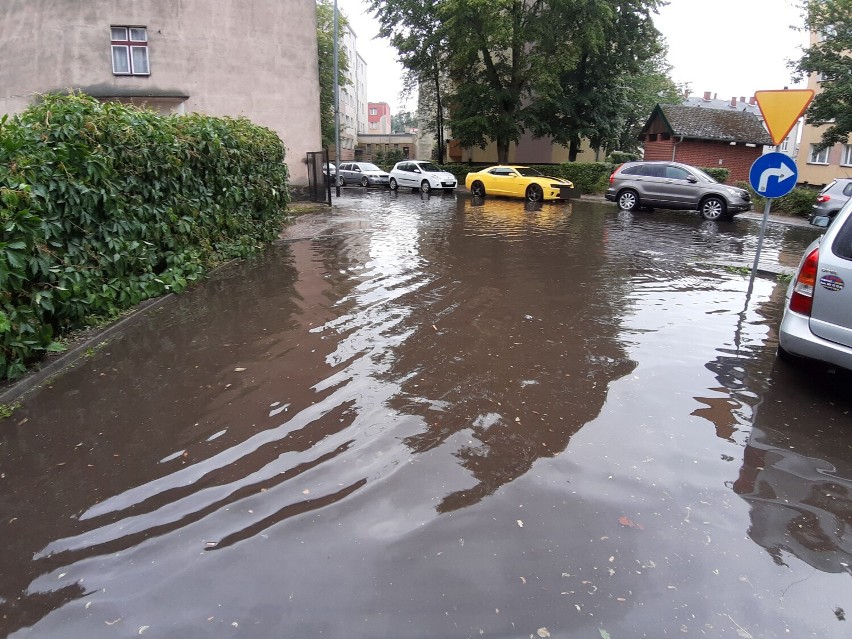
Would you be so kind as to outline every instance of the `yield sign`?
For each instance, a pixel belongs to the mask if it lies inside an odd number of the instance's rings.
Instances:
[[[758,91],[754,94],[773,143],[777,146],[786,138],[796,122],[804,113],[814,96],[814,91],[809,89],[803,90],[776,90]]]

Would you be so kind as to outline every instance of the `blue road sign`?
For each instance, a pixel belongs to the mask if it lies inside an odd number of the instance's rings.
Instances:
[[[796,186],[798,173],[797,168],[793,160],[784,153],[772,152],[759,157],[753,164],[749,174],[749,181],[752,188],[760,195],[766,198],[777,198],[787,194]]]

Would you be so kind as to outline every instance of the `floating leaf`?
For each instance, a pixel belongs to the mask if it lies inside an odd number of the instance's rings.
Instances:
[[[599,629],[599,633],[601,637],[601,639],[611,639],[611,638],[608,632],[603,629]]]
[[[551,636],[551,634],[547,628],[546,627],[542,627],[537,630],[537,634],[539,637],[546,638]]]

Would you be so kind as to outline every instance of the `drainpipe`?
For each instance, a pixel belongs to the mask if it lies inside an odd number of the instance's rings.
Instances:
[[[676,153],[676,149],[677,145],[683,142],[683,136],[680,136],[680,140],[677,142],[673,142],[672,155],[672,160],[670,161],[675,161]]]

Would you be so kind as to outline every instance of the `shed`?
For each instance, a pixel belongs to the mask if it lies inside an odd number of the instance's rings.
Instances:
[[[728,184],[748,180],[749,170],[754,161],[763,154],[763,146],[772,145],[772,140],[756,115],[748,110],[727,111],[695,106],[657,104],[639,136],[643,143],[645,160],[668,160],[677,161],[699,167],[720,167],[729,169]]]

